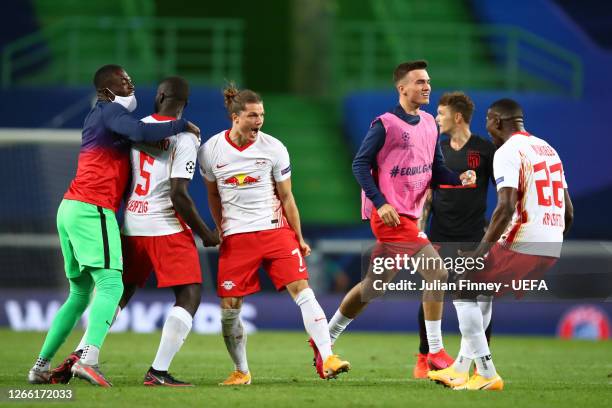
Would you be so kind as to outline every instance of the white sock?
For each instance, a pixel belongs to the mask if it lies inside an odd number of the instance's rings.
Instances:
[[[244,373],[248,373],[249,371],[246,352],[247,334],[240,319],[240,309],[222,309],[222,332],[227,349],[235,365],[235,369]]]
[[[49,371],[50,367],[50,360],[40,357],[39,357],[32,368],[33,370],[40,371]]]
[[[429,348],[429,352],[433,354],[438,352],[444,348],[442,339],[441,326],[441,320],[431,321],[425,319],[426,332]]]
[[[99,348],[93,345],[87,345],[82,349],[84,350],[82,356],[80,360],[83,363],[87,365],[98,365],[99,352]]]
[[[160,342],[155,359],[152,364],[152,368],[159,371],[167,371],[175,355],[179,351],[190,331],[192,327],[193,318],[189,312],[183,308],[175,305],[171,310],[164,324]]]
[[[471,355],[474,359],[480,375],[486,378],[491,378],[495,376],[496,372],[492,361],[491,354],[486,339],[483,323],[482,313],[476,301],[470,300],[458,300],[453,302],[456,308],[459,322],[459,326],[462,336],[465,341]]]
[[[493,296],[486,296],[482,295],[477,297],[478,304],[482,314],[483,320],[483,327],[485,331],[488,327],[490,323],[492,314],[492,304]]]
[[[461,340],[461,344],[459,353],[452,366],[456,372],[464,373],[469,372],[469,370],[473,361],[467,343],[463,337]]]
[[[338,338],[343,332],[346,328],[354,319],[346,317],[338,309],[332,318],[329,322],[328,328],[330,335],[331,343],[335,343]]]
[[[324,312],[317,301],[314,293],[311,288],[305,288],[294,298],[295,302],[300,308],[302,315],[305,328],[307,332],[316,344],[322,359],[324,361],[332,354],[331,345],[331,340],[326,317]]]
[[[79,343],[74,351],[83,350],[86,345],[87,330],[86,330]],[[117,308],[115,314],[111,323],[111,328],[121,311],[121,307],[117,306]]]

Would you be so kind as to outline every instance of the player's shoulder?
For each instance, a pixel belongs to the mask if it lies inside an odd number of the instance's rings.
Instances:
[[[473,143],[480,147],[484,149],[494,149],[495,145],[488,139],[484,137],[477,134],[473,134],[472,133]]]
[[[224,140],[226,131],[222,131],[220,132],[215,134],[207,138],[205,142],[201,144],[201,149],[211,150],[212,149],[216,148],[219,144],[221,142]]]
[[[200,139],[194,134],[190,132],[183,132],[176,135],[176,141],[177,145],[198,149],[200,145]]]
[[[285,145],[277,138],[269,134],[259,131],[258,137],[259,139],[260,145],[269,148],[276,150],[282,149],[286,149]]]

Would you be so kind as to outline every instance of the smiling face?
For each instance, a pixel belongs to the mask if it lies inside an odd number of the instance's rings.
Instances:
[[[401,98],[405,99],[410,104],[414,106],[419,106],[428,104],[429,102],[431,90],[430,77],[425,69],[415,69],[407,73],[402,80],[397,83],[397,88]]]
[[[244,110],[240,111],[238,114],[234,113],[232,115],[233,128],[235,128],[240,135],[247,138],[250,142],[255,141],[256,137],[264,122],[264,108],[262,103],[247,103]]]

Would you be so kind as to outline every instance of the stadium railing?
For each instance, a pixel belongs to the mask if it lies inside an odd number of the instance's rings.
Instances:
[[[2,52],[2,87],[6,88],[16,84],[73,84],[89,83],[91,74],[99,66],[113,62],[124,66],[136,77],[152,82],[168,75],[184,75],[197,84],[220,84],[228,77],[240,82],[242,77],[243,21],[235,19],[173,18],[149,17],[101,17],[72,17],[63,19],[6,45]]]
[[[583,90],[583,69],[580,57],[558,45],[517,27],[500,25],[483,25],[456,23],[424,23],[394,24],[366,21],[348,21],[338,23],[335,28],[334,41],[334,78],[345,90],[387,88],[391,80],[391,70],[400,62],[415,59],[426,59],[431,63],[428,69],[436,86],[458,89],[501,89],[511,91],[528,90],[553,92],[580,98]]]

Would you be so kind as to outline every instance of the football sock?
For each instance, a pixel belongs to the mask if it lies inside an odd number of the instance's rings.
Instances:
[[[91,305],[87,329],[86,344],[95,346],[99,349],[102,345],[115,316],[116,310],[123,291],[122,277],[121,271],[109,269],[90,269],[90,273],[95,283],[95,294]]]
[[[324,362],[332,353],[331,346],[331,342],[327,319],[324,312],[317,301],[314,293],[311,288],[305,288],[294,298],[295,302],[300,308],[302,315],[305,328],[308,333],[315,343]]]
[[[492,304],[493,296],[478,296],[478,304],[481,310],[483,318],[483,326],[485,329],[486,338],[488,343],[490,343],[491,330],[492,308]]]
[[[330,338],[333,345],[346,328],[353,320],[353,319],[346,317],[338,310],[337,311],[329,322],[328,329],[330,334]]]
[[[486,378],[491,378],[497,374],[494,367],[484,331],[482,314],[478,305],[475,301],[467,300],[457,300],[453,302],[457,311],[460,331],[469,351],[475,362],[478,369],[478,374]]]
[[[74,351],[83,350],[86,345],[87,334],[87,330],[86,330],[77,346]],[[115,313],[115,314],[111,323],[111,328],[112,326],[122,310],[121,307],[117,306]]]
[[[83,350],[83,353],[81,358],[80,361],[85,364],[90,365],[96,365],[98,364],[99,354],[99,348],[94,345],[86,345]]]
[[[425,320],[426,333],[429,349],[429,353],[435,354],[444,348],[442,339],[441,326],[441,320],[431,321]]]
[[[80,277],[68,279],[70,286],[68,298],[60,308],[54,318],[46,337],[40,353],[40,358],[51,360],[55,355],[70,333],[73,329],[88,305],[93,287],[93,282],[90,275],[84,272]]]
[[[161,338],[158,350],[155,359],[152,364],[152,368],[159,371],[167,371],[175,355],[179,350],[184,342],[192,327],[193,318],[189,312],[183,308],[175,305],[171,310],[163,326]]]
[[[425,326],[425,322],[423,305],[421,302],[418,313],[419,335],[419,353],[424,354],[429,353],[429,346],[427,336],[427,331]]]
[[[32,368],[33,370],[40,371],[48,371],[50,368],[50,361],[47,359],[40,357],[39,357]]]
[[[246,373],[249,371],[246,352],[247,334],[240,319],[240,309],[222,309],[222,332],[227,349],[234,363],[236,370]]]
[[[461,340],[460,352],[459,350],[458,356],[455,360],[452,366],[455,371],[462,373],[468,372],[471,366],[473,359],[471,358],[471,354],[468,347],[467,343],[463,337]]]

